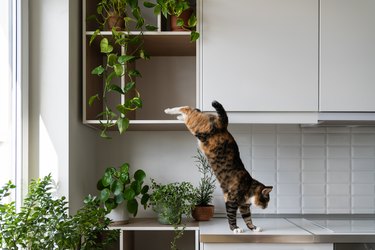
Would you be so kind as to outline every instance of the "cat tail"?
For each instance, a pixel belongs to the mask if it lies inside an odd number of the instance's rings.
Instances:
[[[227,114],[225,110],[222,105],[218,102],[213,100],[212,105],[215,109],[219,117],[223,127],[227,127],[228,123],[228,119]]]

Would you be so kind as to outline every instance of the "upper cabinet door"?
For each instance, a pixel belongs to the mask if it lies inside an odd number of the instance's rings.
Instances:
[[[201,47],[200,106],[204,111],[212,110],[211,103],[213,99],[222,103],[227,111],[318,111],[318,0],[202,0],[202,27]]]
[[[321,71],[320,94],[320,111],[341,111],[358,112],[375,111],[375,4],[375,0],[321,0]]]

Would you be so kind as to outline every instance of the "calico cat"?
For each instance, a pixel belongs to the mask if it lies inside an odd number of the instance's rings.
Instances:
[[[234,138],[227,130],[228,122],[228,118],[225,110],[219,102],[213,100],[212,105],[218,114],[210,114],[204,113],[197,109],[186,106],[182,107],[169,108],[164,111],[168,114],[177,115],[177,119],[184,121],[189,131],[198,138],[198,143],[201,150],[206,156],[210,165],[214,172],[216,177],[219,182],[223,192],[229,226],[234,233],[240,233],[244,231],[237,226],[236,215],[238,208],[248,228],[254,231],[263,231],[260,227],[255,226],[252,222],[251,215],[250,204],[265,209],[270,199],[269,194],[272,190],[273,186],[266,186],[253,178],[245,168],[240,156],[238,146]]]

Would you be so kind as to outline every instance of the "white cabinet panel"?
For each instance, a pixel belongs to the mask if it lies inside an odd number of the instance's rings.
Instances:
[[[375,100],[374,96],[375,90],[375,1],[371,0],[321,0],[321,71],[320,94],[320,111],[375,111]]]
[[[223,104],[227,111],[318,111],[318,0],[222,0],[204,0],[202,2],[201,67],[200,107],[205,111],[212,110],[211,104],[212,100],[217,100]]]
[[[333,244],[256,244],[246,243],[248,244],[236,243],[208,243],[203,245],[203,250],[230,250],[234,249],[239,250],[333,250]]]

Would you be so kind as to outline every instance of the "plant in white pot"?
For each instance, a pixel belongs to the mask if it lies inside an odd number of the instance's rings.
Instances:
[[[113,220],[113,224],[126,224],[129,220],[129,213],[135,217],[138,211],[139,201],[144,208],[146,209],[150,196],[148,193],[149,189],[149,186],[144,184],[144,180],[146,176],[145,172],[142,170],[137,170],[132,177],[129,172],[129,163],[124,163],[118,168],[110,167],[106,169],[103,175],[97,184],[97,187],[100,192],[100,199],[108,213],[108,217]]]

